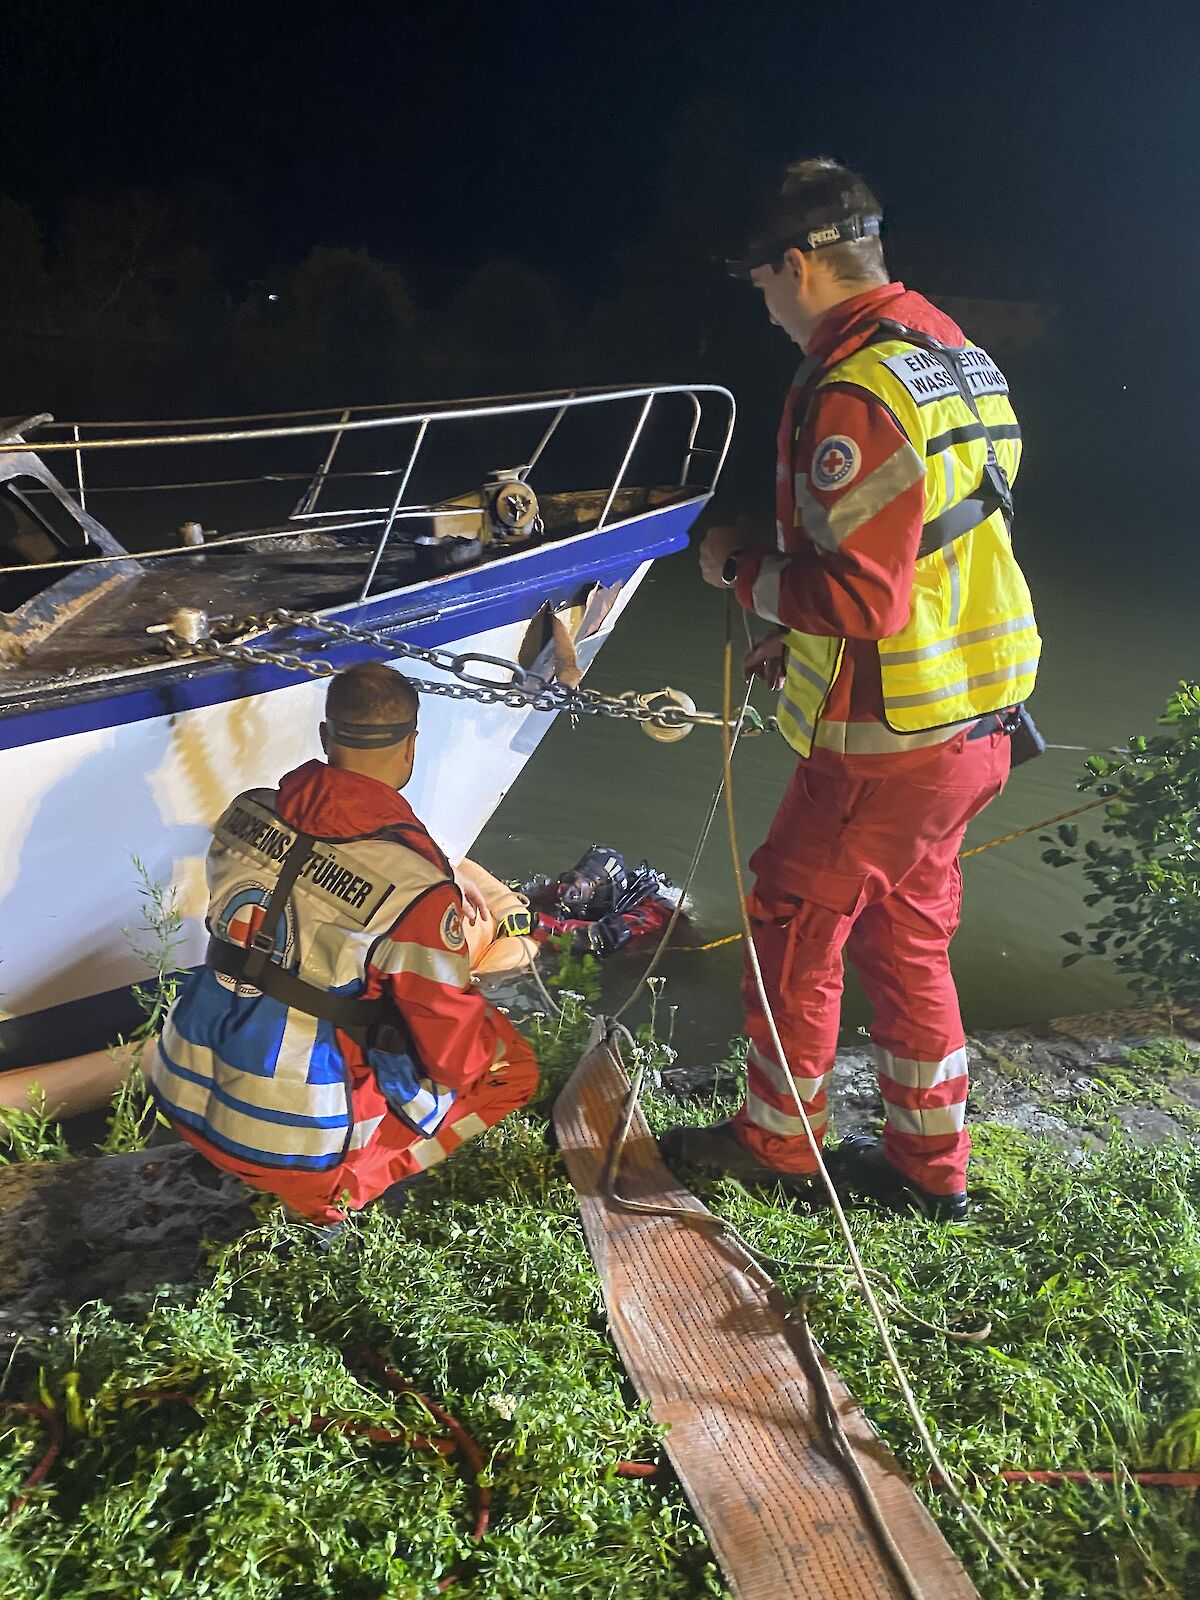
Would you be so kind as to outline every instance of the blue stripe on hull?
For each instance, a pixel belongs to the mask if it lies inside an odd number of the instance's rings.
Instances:
[[[643,562],[686,547],[690,527],[704,504],[699,500],[661,510],[564,544],[550,544],[504,565],[485,566],[369,600],[364,606],[338,610],[339,619],[371,628],[399,628],[405,642],[428,648],[445,645],[532,616],[542,603],[566,601],[585,583],[608,584],[629,577]],[[297,682],[296,674],[274,667],[215,667],[190,665],[155,672],[150,679],[133,679],[128,689],[0,716],[0,750],[24,747],[75,733],[129,724],[269,692]],[[335,668],[380,655],[366,646],[347,644],[332,646],[321,653]]]

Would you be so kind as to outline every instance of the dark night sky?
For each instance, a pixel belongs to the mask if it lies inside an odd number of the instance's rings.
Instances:
[[[862,167],[886,198],[894,236],[962,236],[1016,269],[1032,247],[1099,282],[1096,240],[1119,267],[1163,246],[1194,261],[1199,240],[1200,8],[1192,4],[1038,3],[905,5],[765,3],[558,6],[226,0],[81,5],[62,0],[8,0],[0,117],[0,187],[49,216],[72,191],[133,184],[167,187],[211,179],[254,213],[263,260],[302,253],[311,243],[363,245],[380,256],[452,273],[492,256],[519,256],[564,278],[597,285],[654,216],[664,150],[686,104],[719,95],[744,124],[747,173],[801,153],[832,153]]]

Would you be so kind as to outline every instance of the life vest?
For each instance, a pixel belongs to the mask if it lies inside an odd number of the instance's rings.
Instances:
[[[1011,501],[1007,491],[1020,466],[1020,430],[1008,397],[1007,380],[985,351],[973,345],[950,351],[925,334],[881,320],[862,347],[806,381],[800,394],[807,404],[832,384],[860,388],[888,407],[924,465],[924,530],[915,567],[909,621],[899,633],[878,642],[885,724],[821,724],[822,712],[842,662],[845,640],[787,632],[787,670],[778,710],[779,730],[803,758],[815,744],[851,752],[875,752],[937,742],[982,716],[1017,705],[1033,691],[1041,644],[1027,584],[1013,554],[1008,524]],[[813,497],[804,473],[793,473],[790,456],[807,423],[793,416],[794,426],[782,431],[779,482],[780,533],[799,524],[819,548],[837,550],[836,515]],[[973,408],[956,381],[954,368],[969,387]]]
[[[210,945],[206,964],[188,980],[168,1014],[147,1077],[165,1114],[231,1156],[266,1167],[319,1171],[335,1167],[369,1140],[382,1119],[355,1123],[339,1029],[359,1037],[387,1102],[420,1135],[433,1133],[455,1098],[424,1075],[412,1056],[399,1014],[386,999],[364,999],[373,947],[423,895],[453,878],[449,867],[422,829],[399,824],[354,840],[322,840],[291,827],[278,815],[274,790],[254,790],[238,795],[217,823],[207,862]]]

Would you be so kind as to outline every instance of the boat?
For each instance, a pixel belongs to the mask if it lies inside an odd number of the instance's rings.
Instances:
[[[175,907],[169,966],[185,970],[204,957],[205,857],[212,825],[234,793],[276,780],[315,753],[327,674],[358,659],[393,660],[424,686],[417,771],[406,795],[453,861],[463,857],[545,735],[564,699],[552,689],[577,684],[617,625],[651,562],[686,545],[690,527],[715,488],[732,437],[734,399],[717,385],[660,385],[459,401],[437,406],[371,406],[162,422],[67,424],[42,414],[0,422],[0,808],[5,846],[0,863],[0,1070],[95,1048],[135,1018],[130,993],[164,964],[146,931],[147,898]]]

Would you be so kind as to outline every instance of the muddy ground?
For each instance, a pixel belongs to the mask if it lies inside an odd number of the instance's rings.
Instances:
[[[133,1314],[162,1286],[188,1282],[198,1274],[212,1244],[233,1239],[256,1223],[247,1192],[235,1179],[220,1175],[189,1147],[178,1144],[122,1156],[0,1167],[0,1352],[60,1323],[89,1299],[103,1300]],[[1141,1010],[1059,1020],[1043,1027],[982,1033],[969,1042],[973,1082],[968,1114],[1045,1137],[1069,1151],[1081,1153],[1111,1136],[1114,1127],[1136,1142],[1151,1145],[1166,1139],[1200,1140],[1200,1017],[1166,1017],[1161,1011]],[[840,1052],[832,1097],[837,1133],[875,1128],[882,1113],[866,1040]],[[736,1075],[726,1069],[674,1068],[663,1075],[664,1085],[684,1097],[737,1087]]]
[[[1045,1137],[1069,1152],[1081,1152],[1110,1138],[1114,1126],[1136,1143],[1151,1145],[1168,1138],[1200,1141],[1200,1017],[1147,1008],[1054,1020],[1040,1027],[982,1032],[968,1040],[972,1087],[968,1105],[969,1120],[987,1120]],[[864,1038],[860,1046],[841,1048],[830,1096],[837,1135],[874,1130],[883,1114],[869,1045]],[[685,1095],[737,1089],[735,1073],[678,1067],[663,1074],[664,1086]]]

